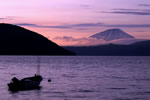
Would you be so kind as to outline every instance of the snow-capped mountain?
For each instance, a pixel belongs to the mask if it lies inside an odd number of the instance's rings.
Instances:
[[[120,39],[130,38],[134,38],[134,37],[123,31],[119,29],[111,29],[107,30],[103,32],[98,33],[91,36],[90,37],[98,39],[105,39],[103,40],[108,41]]]

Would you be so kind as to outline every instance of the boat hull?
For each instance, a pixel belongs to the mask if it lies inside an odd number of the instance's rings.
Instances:
[[[11,81],[13,82],[8,83],[8,89],[12,91],[26,90],[37,89],[39,89],[41,87],[39,86],[41,82],[43,79],[41,76],[33,76],[35,77],[31,77],[25,78],[21,80],[15,81]]]

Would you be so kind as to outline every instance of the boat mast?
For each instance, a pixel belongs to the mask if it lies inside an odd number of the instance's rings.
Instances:
[[[37,61],[37,75],[40,75],[40,60],[41,60],[40,56],[38,56]]]

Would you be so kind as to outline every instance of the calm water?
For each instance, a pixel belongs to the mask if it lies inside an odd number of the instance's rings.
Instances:
[[[0,100],[150,100],[150,57],[79,57],[81,56],[73,57],[41,57],[41,74],[44,78],[41,84],[42,88],[39,90],[22,91],[15,93],[8,91],[7,84],[13,76],[17,77],[20,79],[27,76],[31,76],[35,74],[37,69],[37,57],[33,56],[0,56]],[[47,80],[51,77],[52,82],[48,84]]]

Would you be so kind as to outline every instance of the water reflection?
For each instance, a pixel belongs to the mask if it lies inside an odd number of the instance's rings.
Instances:
[[[41,57],[41,73],[44,78],[41,84],[42,88],[38,90],[20,91],[15,93],[8,91],[7,84],[13,76],[17,77],[20,79],[27,76],[33,76],[36,72],[37,60],[35,56],[10,56],[0,56],[0,74],[1,72],[0,78],[1,82],[0,83],[0,100],[150,100],[150,66],[149,68],[150,62],[149,63],[150,57],[47,57]],[[48,82],[49,77],[53,81]]]

